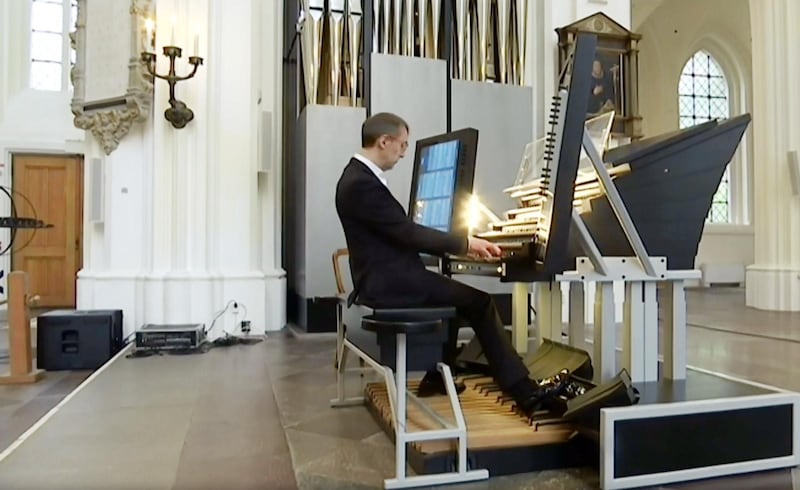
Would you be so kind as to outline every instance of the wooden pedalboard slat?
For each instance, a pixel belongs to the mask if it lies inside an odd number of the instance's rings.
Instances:
[[[459,396],[467,428],[469,468],[486,468],[493,476],[576,466],[583,466],[597,462],[597,446],[580,435],[572,425],[558,420],[547,420],[547,413],[536,414],[532,420],[517,412],[512,400],[503,396],[490,377],[467,376],[459,378],[467,387]],[[416,441],[408,445],[408,460],[416,474],[428,474],[448,471],[456,465],[456,440]],[[373,416],[390,438],[394,439],[394,428],[385,383],[369,383],[365,388],[366,404]],[[408,432],[440,428],[435,421],[413,403],[408,403]],[[453,422],[454,418],[447,396],[442,395],[424,398],[424,402],[446,420]],[[408,382],[408,389],[414,393],[420,381],[414,380]]]

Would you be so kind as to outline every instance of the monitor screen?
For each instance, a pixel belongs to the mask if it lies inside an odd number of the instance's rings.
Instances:
[[[469,128],[424,139],[418,141],[416,147],[410,197],[409,215],[416,223],[442,231],[460,233],[465,231],[466,219],[462,219],[461,210],[466,208],[465,201],[472,191],[477,144],[477,130]]]
[[[460,144],[458,140],[439,143],[423,148],[420,157],[419,170],[413,214],[414,221],[420,224],[443,231],[450,231],[457,169]]]

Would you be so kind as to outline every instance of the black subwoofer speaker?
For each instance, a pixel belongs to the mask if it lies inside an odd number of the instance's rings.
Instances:
[[[60,370],[96,369],[107,361],[122,348],[122,310],[54,310],[38,316],[37,325],[37,368],[53,371]]]

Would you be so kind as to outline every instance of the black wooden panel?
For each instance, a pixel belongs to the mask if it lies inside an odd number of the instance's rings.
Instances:
[[[614,424],[614,477],[619,478],[767,459],[790,456],[793,448],[792,433],[793,404],[722,411],[618,421]]]

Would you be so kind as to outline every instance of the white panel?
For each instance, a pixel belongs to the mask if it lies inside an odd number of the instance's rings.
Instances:
[[[296,224],[304,234],[302,238],[304,259],[301,274],[298,279],[297,291],[306,298],[335,296],[337,292],[331,260],[331,255],[335,249],[346,247],[343,231],[335,207],[335,194],[336,184],[345,166],[360,147],[361,126],[366,116],[365,109],[340,106],[311,105],[306,107],[301,116],[305,122],[304,144],[305,186],[295,192],[304,192],[304,212],[298,217],[304,221]]]
[[[451,125],[454,130],[471,127],[479,130],[476,164],[473,191],[491,209],[499,216],[506,210],[516,207],[515,203],[501,190],[514,184],[525,146],[533,139],[532,119],[530,109],[532,105],[533,88],[459,80],[453,80],[451,89],[452,101],[452,112]],[[498,294],[511,292],[512,284],[499,282],[496,278],[461,275],[454,278],[482,290]]]
[[[273,157],[272,112],[268,111],[262,111],[260,115],[259,134],[259,171],[262,172],[267,173],[271,171]]]
[[[129,84],[128,67],[131,50],[131,17],[130,12],[131,4],[130,0],[87,0],[86,33],[87,52],[85,96],[86,102],[125,96]]]
[[[93,223],[102,223],[104,220],[104,198],[105,176],[104,163],[101,158],[92,158],[90,162],[90,196],[91,194],[90,221]]]
[[[792,188],[793,195],[797,196],[800,195],[800,162],[798,159],[797,151],[789,151],[788,154],[788,161],[790,177],[790,181]]]
[[[445,133],[447,129],[446,100],[446,64],[444,60],[437,60],[373,53],[371,71],[371,114],[386,112],[394,113],[403,118],[409,125],[409,145],[404,159],[386,175],[390,189],[400,203],[407,209],[409,199],[414,152],[417,140]]]

